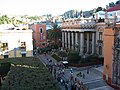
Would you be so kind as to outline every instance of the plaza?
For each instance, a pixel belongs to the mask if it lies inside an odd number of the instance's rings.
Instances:
[[[71,68],[72,68],[73,72],[72,74],[74,78],[78,78],[76,79],[83,83],[83,85],[84,85],[90,90],[114,90],[114,89],[107,85],[107,83],[103,80],[102,76],[103,78],[103,65],[93,65],[95,66],[82,67],[76,68],[78,67],[71,67],[70,66],[66,69],[64,69],[64,76],[63,74],[62,79],[64,79],[66,81],[70,79],[71,75]],[[43,54],[39,55],[36,56],[45,64],[47,64],[47,58],[51,59],[53,63],[57,63],[57,62],[53,57],[52,59],[51,55],[47,54],[46,56]],[[84,79],[83,76],[82,76],[77,76],[78,72],[79,73],[81,72],[82,75],[84,74],[85,75]],[[59,84],[61,88],[61,90],[65,90],[64,86],[60,84]],[[89,70],[89,72],[87,75],[87,71]]]

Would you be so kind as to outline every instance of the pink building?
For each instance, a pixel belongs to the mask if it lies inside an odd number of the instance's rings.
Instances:
[[[37,23],[38,24],[34,24],[30,25],[30,27],[33,31],[33,41],[34,49],[36,47],[40,48],[44,48],[46,46],[47,36],[46,29],[46,25],[45,24]]]

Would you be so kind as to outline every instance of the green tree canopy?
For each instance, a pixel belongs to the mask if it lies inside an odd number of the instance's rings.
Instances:
[[[98,7],[96,10],[96,12],[98,12],[104,9],[102,7]]]
[[[57,43],[59,40],[59,38],[60,40],[62,36],[61,31],[61,30],[56,23],[53,25],[53,29],[49,31],[48,32],[48,39],[54,41],[55,43],[56,45]]]

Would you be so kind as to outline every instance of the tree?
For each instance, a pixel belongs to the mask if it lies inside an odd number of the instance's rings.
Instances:
[[[117,2],[116,0],[116,5],[119,4],[120,4],[120,0],[118,0]]]
[[[83,11],[81,9],[80,13],[80,17],[82,17]]]
[[[0,17],[0,24],[5,24],[5,23],[9,24],[12,23],[12,19],[7,16],[8,15],[4,15]]]
[[[98,7],[96,10],[96,12],[98,12],[104,9],[102,7]]]
[[[78,11],[76,9],[76,18],[78,18]]]
[[[109,7],[111,7],[115,6],[114,2],[110,2],[112,3],[109,3]]]
[[[73,9],[72,14],[72,18],[74,18],[75,12]]]
[[[48,39],[52,40],[53,42],[54,40],[54,44],[58,44],[59,42],[59,38],[60,40],[62,36],[61,31],[61,30],[56,23],[53,25],[53,29],[48,32]]]

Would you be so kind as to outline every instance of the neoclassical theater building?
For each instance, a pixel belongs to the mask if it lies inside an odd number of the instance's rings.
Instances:
[[[62,25],[62,44],[63,48],[66,48],[70,50],[75,50],[80,52],[80,55],[86,55],[86,56],[88,55],[97,54],[102,57],[104,56],[103,49],[103,40],[104,26],[103,28],[104,24],[105,23],[96,23],[95,19],[91,18],[86,18],[83,17],[79,18],[74,18],[63,20]]]

